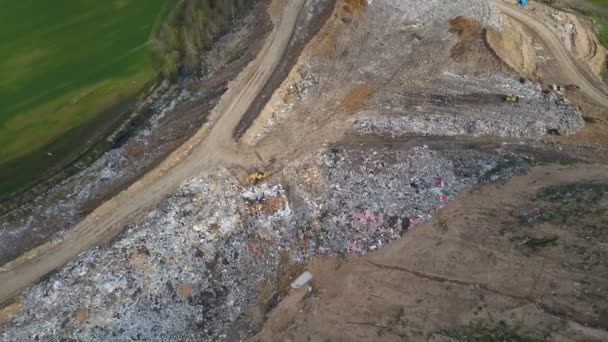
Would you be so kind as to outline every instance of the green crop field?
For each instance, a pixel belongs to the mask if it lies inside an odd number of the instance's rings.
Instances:
[[[606,47],[608,47],[608,0],[587,0],[599,6],[599,11],[593,14],[598,25],[598,38],[600,41],[600,43]]]
[[[52,1],[30,0],[0,0],[0,104],[0,167],[42,149],[66,133],[87,123],[102,111],[123,100],[134,96],[156,77],[157,71],[149,46],[151,35],[162,21],[165,13],[178,1],[174,0],[60,0]],[[17,188],[19,182],[16,178],[10,188]],[[73,149],[84,143],[74,140]]]

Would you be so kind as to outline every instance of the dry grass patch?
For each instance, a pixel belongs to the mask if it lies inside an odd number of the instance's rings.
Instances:
[[[376,87],[369,84],[361,84],[354,88],[342,99],[340,109],[348,114],[352,114],[361,108],[362,106],[376,90]]]
[[[1,326],[7,323],[15,316],[20,312],[22,304],[21,303],[21,299],[17,298],[7,302],[4,306],[0,308],[0,326]]]

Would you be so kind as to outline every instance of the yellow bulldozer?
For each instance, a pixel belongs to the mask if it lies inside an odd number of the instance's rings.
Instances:
[[[256,170],[248,175],[246,178],[246,182],[249,184],[256,184],[261,181],[267,178],[268,177],[268,173],[264,171]]]
[[[519,100],[519,96],[513,95],[514,94],[509,94],[505,96],[505,102],[517,103]]]

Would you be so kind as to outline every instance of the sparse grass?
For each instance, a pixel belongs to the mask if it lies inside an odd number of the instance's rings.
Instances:
[[[608,86],[608,63],[605,63],[602,68],[600,74],[600,76],[604,83],[606,83]]]
[[[355,11],[361,11],[366,10],[368,5],[368,1],[366,0],[345,0],[345,4],[351,9]]]
[[[501,321],[496,324],[492,324],[485,322],[481,322],[471,323],[458,329],[452,329],[439,332],[440,335],[446,336],[461,342],[540,342],[544,340],[521,333],[518,328],[511,327],[506,322]]]
[[[361,84],[352,89],[343,99],[341,103],[341,107],[346,113],[350,114],[355,112],[360,109],[363,105],[373,93],[376,88],[368,84]]]
[[[228,65],[238,61],[242,58],[245,53],[247,49],[243,48],[235,52],[229,59],[226,63]]]
[[[337,56],[337,41],[335,35],[328,35],[322,39],[318,46],[316,50],[318,55],[329,60],[334,60]]]
[[[504,175],[517,173],[524,172],[530,168],[530,164],[526,162],[519,160],[512,159],[510,160],[503,160],[499,162],[496,166],[484,174],[480,179],[485,182],[494,181],[503,178]]]
[[[557,246],[558,237],[547,237],[537,238],[529,236],[526,236],[521,239],[520,245],[524,246],[533,250],[533,251],[537,251],[543,248],[551,246]]]
[[[596,5],[600,7],[601,11],[591,14],[595,21],[597,25],[597,31],[598,39],[603,46],[608,47],[608,0],[587,0],[587,1]]]
[[[598,183],[570,183],[572,184],[559,185],[547,187],[540,190],[536,195],[537,199],[553,202],[571,202],[573,201],[577,203],[592,204],[597,203],[608,191],[608,184]]]
[[[552,186],[541,189],[536,195],[534,199],[549,202],[551,207],[542,209],[539,215],[535,218],[533,223],[544,222],[564,224],[571,218],[597,217],[602,215],[607,211],[601,203],[608,192],[608,184],[598,183],[575,183],[569,184]]]

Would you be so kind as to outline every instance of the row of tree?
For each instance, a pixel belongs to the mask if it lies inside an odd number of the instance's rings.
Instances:
[[[200,53],[209,47],[212,42],[228,30],[231,22],[251,5],[252,0],[181,0],[178,6],[169,15],[157,35],[154,46],[154,51],[160,62],[161,74],[168,79],[174,79],[182,66],[187,72],[197,72],[200,67]]]

